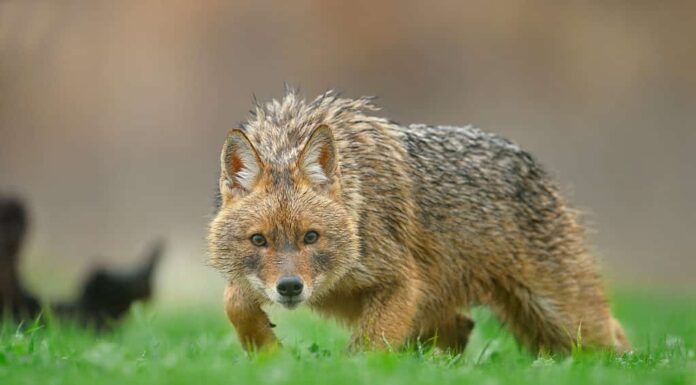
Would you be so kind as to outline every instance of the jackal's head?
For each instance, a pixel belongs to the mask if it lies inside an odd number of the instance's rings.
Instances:
[[[220,183],[221,207],[211,225],[208,238],[211,264],[224,273],[231,282],[256,294],[259,301],[279,303],[291,309],[303,302],[317,300],[358,261],[358,245],[355,221],[342,202],[339,157],[331,128],[321,124],[311,132],[288,157],[267,159],[256,149],[269,147],[269,143],[252,143],[242,130],[232,130],[227,137],[221,156],[221,172]]]

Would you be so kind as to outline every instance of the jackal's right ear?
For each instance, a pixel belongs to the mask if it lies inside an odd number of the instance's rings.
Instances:
[[[244,133],[239,129],[234,129],[229,132],[223,149],[221,155],[221,172],[220,189],[223,197],[240,197],[250,192],[259,180],[263,172],[264,166],[255,149]]]

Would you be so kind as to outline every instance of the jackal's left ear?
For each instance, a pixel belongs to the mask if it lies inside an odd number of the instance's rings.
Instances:
[[[316,186],[327,188],[335,187],[337,183],[338,163],[336,147],[333,135],[330,128],[325,125],[321,125],[314,130],[301,153],[298,159],[298,167],[307,179]]]
[[[234,129],[229,132],[221,156],[221,174],[220,189],[223,196],[238,197],[243,196],[250,192],[260,179],[263,173],[264,165],[258,155],[256,150],[243,132],[239,129]]]

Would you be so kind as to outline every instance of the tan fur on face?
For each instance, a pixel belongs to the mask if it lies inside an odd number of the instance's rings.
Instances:
[[[279,276],[299,275],[306,284],[305,300],[313,309],[342,320],[353,329],[352,347],[397,347],[419,338],[459,352],[465,347],[473,324],[465,313],[468,306],[479,303],[490,305],[521,342],[532,350],[569,351],[580,334],[584,345],[626,350],[631,348],[619,324],[611,315],[596,264],[587,249],[583,230],[576,212],[568,207],[551,178],[531,155],[504,138],[470,127],[401,126],[367,113],[375,109],[369,99],[344,99],[331,92],[306,103],[290,90],[283,99],[258,106],[246,124],[228,137],[221,156],[221,204],[208,234],[211,264],[224,273],[229,283],[225,309],[246,347],[261,347],[275,342],[260,305],[277,300],[273,291]],[[316,244],[304,245],[302,236],[311,229],[321,234]],[[249,240],[256,233],[265,235],[269,245],[257,248]]]

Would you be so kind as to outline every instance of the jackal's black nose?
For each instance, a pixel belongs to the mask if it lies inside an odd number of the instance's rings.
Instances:
[[[301,279],[297,276],[286,276],[280,278],[277,282],[276,288],[279,294],[285,297],[293,297],[298,295],[302,292],[303,288],[303,283]]]

